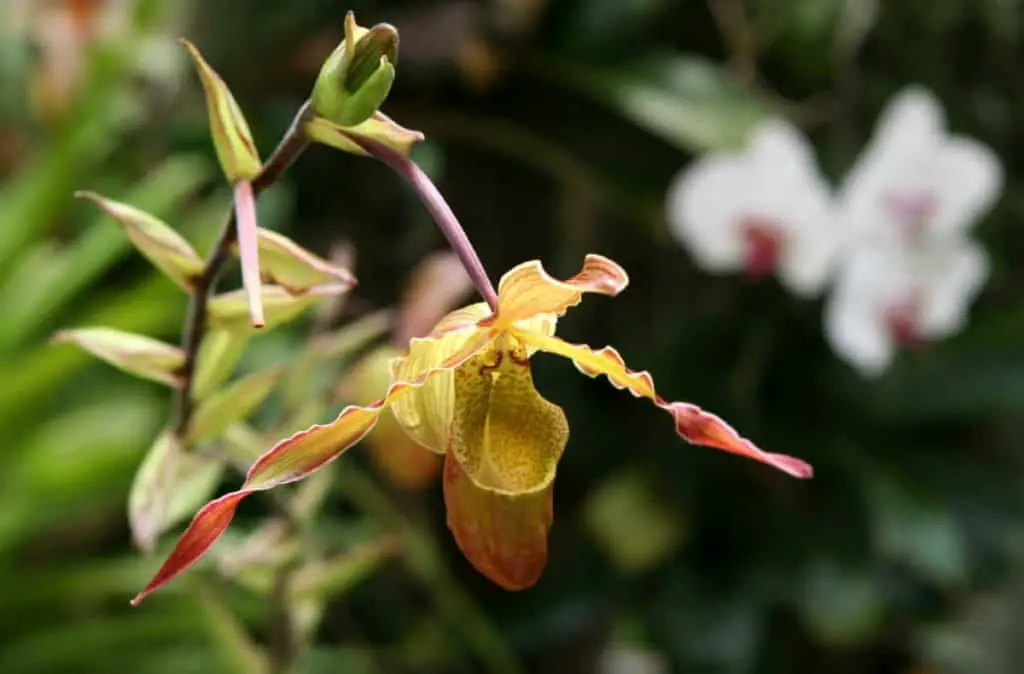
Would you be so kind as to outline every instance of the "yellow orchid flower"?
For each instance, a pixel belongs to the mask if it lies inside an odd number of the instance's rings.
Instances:
[[[445,457],[444,493],[449,525],[461,550],[480,572],[506,589],[522,589],[535,584],[546,562],[555,469],[568,440],[568,425],[562,409],[542,397],[533,385],[529,359],[537,350],[567,357],[588,377],[606,376],[614,386],[651,401],[672,416],[678,434],[693,444],[705,445],[764,462],[798,478],[811,477],[812,467],[797,458],[763,452],[718,417],[692,404],[666,401],[655,392],[650,374],[629,370],[613,347],[598,349],[568,343],[554,336],[556,320],[588,293],[615,296],[628,285],[628,276],[618,264],[600,255],[587,255],[582,271],[564,282],[550,277],[537,260],[524,263],[507,272],[499,282],[496,312],[481,303],[452,312],[425,339],[412,339],[407,354],[391,363],[393,383],[383,398],[367,406],[347,406],[334,421],[306,429],[277,444],[253,464],[241,489],[222,496],[199,511],[153,580],[132,602],[136,603],[199,559],[228,526],[240,501],[247,495],[299,480],[331,461],[362,439],[372,428],[386,408],[391,407],[401,425],[419,443]]]

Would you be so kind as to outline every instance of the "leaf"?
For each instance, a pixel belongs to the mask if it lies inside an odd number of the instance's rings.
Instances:
[[[52,344],[72,343],[120,369],[144,378],[178,387],[182,384],[179,371],[184,364],[184,355],[180,348],[145,336],[102,327],[93,327],[60,331],[52,337]]]
[[[408,156],[413,146],[425,138],[422,133],[404,128],[382,113],[377,112],[368,120],[352,127],[343,127],[335,124],[322,117],[315,117],[306,124],[306,133],[315,141],[341,150],[359,155],[368,156],[368,152],[360,145],[361,141],[367,140],[379,143],[403,155]]]
[[[385,561],[399,552],[401,543],[397,538],[390,537],[352,550],[331,559],[310,562],[296,572],[289,588],[291,601],[301,601],[311,599],[326,599],[344,594],[378,568]]]
[[[0,288],[0,306],[4,307],[4,320],[0,327],[0,351],[34,338],[40,330],[93,284],[115,263],[133,250],[130,239],[109,224],[106,212],[88,209],[89,218],[74,241],[60,245],[50,240],[43,241],[24,253],[19,261],[21,265],[7,277]],[[209,177],[209,162],[195,155],[175,154],[152,168],[142,180],[129,188],[120,189],[116,186],[105,188],[119,194],[123,200],[155,214],[164,214],[196,227],[206,224],[188,217],[183,207]]]
[[[192,514],[211,496],[223,473],[223,464],[194,452],[186,453],[171,433],[165,431],[153,444],[135,476],[129,496],[128,512],[133,538],[138,548],[151,553],[159,536],[168,529]]]
[[[733,80],[725,69],[708,61],[692,56],[667,56],[604,69],[572,70],[566,74],[574,83],[611,106],[639,126],[684,150],[692,152],[729,150],[741,146],[751,128],[771,111],[768,102]]]
[[[247,632],[238,615],[211,591],[215,588],[204,588],[204,591],[196,595],[201,610],[200,614],[205,620],[211,640],[217,656],[219,667],[217,671],[240,674],[269,674],[271,670],[269,659]]]
[[[380,310],[373,313],[368,314],[340,328],[330,334],[320,336],[313,340],[311,349],[319,359],[335,360],[349,358],[356,352],[388,331],[392,327],[393,313],[389,310]]]
[[[228,378],[242,355],[248,342],[248,334],[244,332],[213,329],[206,332],[200,345],[192,389],[194,398],[200,399]]]
[[[279,286],[262,286],[261,293],[266,328],[271,328],[293,320],[304,311],[325,298],[334,297],[344,293],[347,289],[336,286],[321,286],[312,288],[301,296],[295,296]],[[228,330],[248,330],[250,326],[248,305],[244,289],[219,295],[211,299],[208,306],[210,327]]]
[[[243,181],[251,181],[261,172],[262,166],[249,126],[241,110],[223,79],[210,66],[191,42],[181,39],[181,43],[189,52],[193,59],[204,88],[209,116],[209,122],[214,146],[222,168],[229,182],[233,184]]]
[[[337,285],[347,289],[355,285],[356,279],[349,270],[339,267],[304,249],[290,239],[278,233],[262,228],[258,230],[258,244],[261,263],[260,272],[264,281],[281,287],[293,295],[300,295],[315,287]],[[237,245],[233,248],[237,253]]]
[[[234,382],[224,389],[212,395],[206,401],[201,401],[195,415],[189,439],[196,442],[218,436],[233,422],[244,419],[264,401],[278,382],[283,373],[283,367],[276,367],[264,371],[255,373]]]
[[[152,215],[132,206],[103,197],[93,192],[80,191],[75,193],[76,197],[92,201],[118,222],[127,235],[144,256],[187,292],[191,290],[202,273],[204,265],[202,260],[187,241],[164,222]]]

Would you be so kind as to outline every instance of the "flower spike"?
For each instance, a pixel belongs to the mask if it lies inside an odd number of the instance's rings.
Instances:
[[[479,572],[507,590],[520,590],[534,585],[546,564],[548,532],[552,523],[552,495],[557,466],[570,435],[563,409],[543,398],[534,386],[528,358],[538,350],[569,358],[588,377],[606,376],[614,386],[651,401],[672,416],[678,434],[687,441],[751,458],[800,478],[811,477],[812,467],[799,459],[762,451],[721,419],[692,404],[666,401],[657,394],[650,373],[631,371],[614,348],[593,349],[554,338],[555,321],[588,292],[615,296],[625,288],[629,278],[619,265],[600,255],[587,255],[582,271],[564,282],[551,277],[536,260],[517,267],[503,277],[498,292],[497,313],[483,302],[453,311],[439,321],[428,339],[412,339],[405,355],[391,362],[392,384],[383,398],[366,406],[349,406],[330,424],[313,426],[279,443],[253,464],[241,489],[206,505],[185,532],[171,555],[135,603],[195,562],[225,530],[239,501],[248,494],[300,480],[335,458],[371,431],[385,407],[391,407],[400,426],[419,444],[445,457],[443,486],[449,527],[461,551]]]

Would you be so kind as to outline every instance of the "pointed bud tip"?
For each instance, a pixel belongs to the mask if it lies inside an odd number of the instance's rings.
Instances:
[[[71,332],[67,330],[60,330],[51,335],[48,340],[48,344],[55,345],[69,342],[72,338]]]

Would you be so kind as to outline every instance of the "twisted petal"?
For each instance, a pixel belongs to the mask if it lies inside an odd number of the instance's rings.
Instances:
[[[449,526],[461,551],[480,573],[503,588],[510,590],[520,590],[532,586],[540,576],[547,560],[547,539],[552,520],[553,483],[536,492],[513,496],[502,494],[477,486],[462,469],[458,460],[450,455],[445,460],[444,481],[444,496]]]
[[[517,338],[537,349],[571,359],[580,371],[590,377],[605,375],[615,388],[629,390],[634,396],[647,398],[672,415],[678,435],[692,443],[715,448],[763,462],[797,478],[810,478],[813,473],[812,467],[799,459],[783,455],[764,452],[750,441],[742,437],[722,419],[691,404],[666,401],[656,393],[651,375],[647,371],[636,372],[629,369],[618,352],[610,346],[595,350],[588,346],[568,343],[560,339],[533,332],[518,329],[513,331]]]
[[[504,274],[499,283],[498,296],[498,315],[495,319],[504,327],[521,320],[528,319],[540,314],[562,315],[568,309],[580,303],[583,294],[589,292],[612,296],[616,295],[628,285],[628,275],[616,262],[600,255],[588,254],[581,271],[570,279],[562,281],[553,278],[544,269],[540,262],[535,260],[520,264]]]
[[[421,387],[432,378],[467,361],[490,342],[490,334],[482,331],[475,334],[435,369],[419,373],[416,378],[393,383],[383,398],[367,406],[351,406],[344,409],[335,420],[327,424],[313,426],[282,441],[262,455],[251,467],[241,488],[209,503],[200,510],[177,542],[175,548],[152,580],[131,602],[136,605],[152,592],[196,562],[220,536],[230,523],[239,502],[251,493],[266,490],[301,479],[334,459],[360,440],[371,430],[384,409],[414,389]]]

